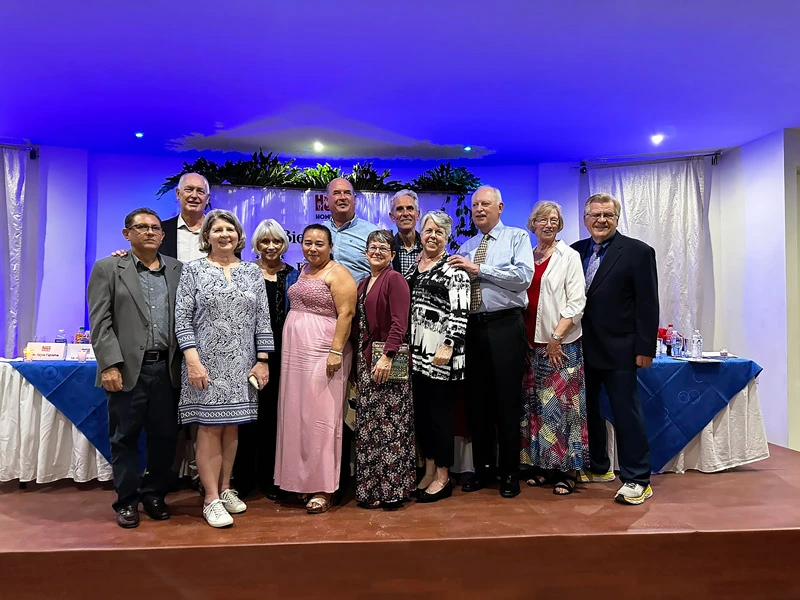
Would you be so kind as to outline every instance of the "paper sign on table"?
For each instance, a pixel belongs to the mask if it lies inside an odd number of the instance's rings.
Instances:
[[[81,361],[80,353],[81,351],[85,352],[82,362],[87,360],[91,361],[95,361],[95,355],[91,344],[67,344],[65,360],[70,361]]]
[[[43,361],[64,360],[66,345],[65,343],[51,343],[29,342],[27,345],[27,349],[31,350],[31,359],[34,361]]]

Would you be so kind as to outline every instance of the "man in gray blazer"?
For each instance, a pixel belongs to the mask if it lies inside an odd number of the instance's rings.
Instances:
[[[164,500],[169,484],[178,428],[174,390],[179,386],[181,355],[177,347],[173,324],[175,299],[182,263],[158,252],[164,236],[162,223],[155,211],[142,207],[127,214],[122,234],[130,243],[130,250],[125,257],[110,256],[95,263],[88,283],[88,300],[93,346],[98,365],[96,384],[107,391],[112,468],[117,498],[113,505],[119,526],[130,529],[139,525],[138,507],[140,500],[149,517],[159,520],[169,519],[170,513]],[[147,434],[147,473],[141,476],[137,449],[142,427]]]

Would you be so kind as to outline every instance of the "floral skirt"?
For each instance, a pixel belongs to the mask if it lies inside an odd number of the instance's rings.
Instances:
[[[568,355],[563,360],[562,368],[557,370],[553,368],[546,354],[546,347],[528,348],[528,364],[523,385],[523,413],[521,425],[522,446],[520,456],[521,464],[566,472],[574,469],[579,470],[589,466],[589,460],[585,384],[582,346],[580,341],[562,345],[563,352]]]

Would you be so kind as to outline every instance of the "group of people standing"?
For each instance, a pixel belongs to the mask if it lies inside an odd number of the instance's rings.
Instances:
[[[247,506],[241,499],[256,488],[274,500],[282,493],[301,500],[310,514],[326,512],[350,471],[350,428],[344,424],[349,395],[355,398],[354,444],[357,505],[366,508],[396,508],[413,497],[425,504],[451,496],[456,396],[463,388],[475,470],[461,490],[471,493],[498,482],[501,497],[518,496],[520,472],[530,486],[552,485],[555,494],[570,495],[578,482],[614,480],[606,449],[605,422],[598,407],[601,388],[608,394],[616,425],[622,485],[615,498],[636,505],[651,496],[648,440],[636,389],[636,369],[649,366],[654,353],[659,313],[653,248],[616,232],[621,206],[613,197],[598,193],[587,200],[583,217],[591,237],[569,246],[557,238],[564,225],[559,205],[542,201],[534,207],[527,226],[537,239],[533,249],[526,231],[503,224],[501,191],[485,185],[472,194],[472,219],[480,233],[451,255],[446,252],[453,221],[442,210],[420,214],[416,193],[404,189],[393,196],[390,217],[398,229],[396,235],[355,216],[356,192],[346,179],[333,179],[326,191],[331,220],[304,228],[301,244],[305,262],[299,270],[282,262],[290,240],[278,222],[268,218],[255,229],[251,244],[259,259],[250,264],[239,258],[245,242],[242,226],[230,211],[207,210],[209,183],[199,174],[186,174],[176,190],[182,214],[163,223],[151,209],[137,209],[127,216],[123,232],[131,251],[97,261],[90,277],[88,294],[99,384],[107,390],[118,525],[136,527],[139,502],[152,519],[170,518],[165,497],[180,424],[196,424],[195,456],[204,495],[203,517],[214,527],[228,526]],[[142,427],[148,433],[147,473],[140,475],[136,447]],[[424,474],[417,480],[416,448],[424,461]]]

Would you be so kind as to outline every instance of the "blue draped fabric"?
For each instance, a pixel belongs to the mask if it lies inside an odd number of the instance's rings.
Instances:
[[[106,392],[101,388],[95,387],[97,364],[93,361],[84,363],[67,361],[38,361],[36,362],[15,362],[9,363],[40,393],[74,424],[77,428],[100,452],[106,460],[110,461],[109,429]]]
[[[747,359],[733,358],[711,363],[693,363],[665,357],[656,358],[651,368],[638,370],[639,395],[644,414],[651,451],[652,471],[657,473],[688,444],[729,402],[738,393],[763,370],[757,363]],[[613,424],[613,418],[607,396],[601,391],[601,412]]]

